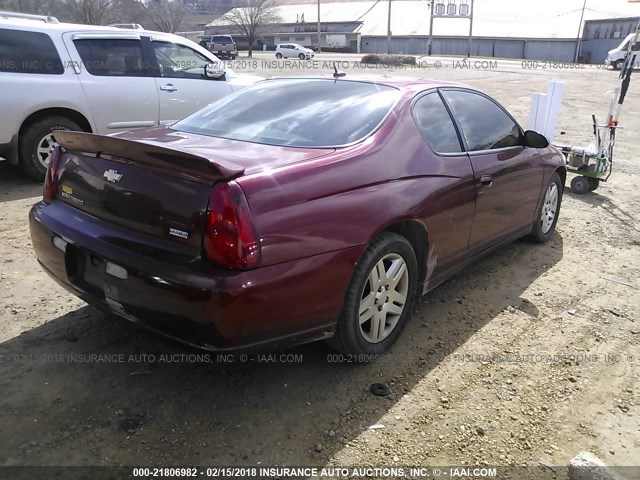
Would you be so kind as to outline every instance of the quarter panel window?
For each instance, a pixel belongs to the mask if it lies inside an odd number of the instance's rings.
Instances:
[[[88,39],[86,40],[75,40],[74,44],[80,56],[84,66],[91,75],[98,76],[133,77],[146,76],[145,66],[142,54],[141,41],[132,39]]]
[[[494,102],[483,96],[472,92],[455,90],[445,90],[443,93],[453,112],[454,116],[460,124],[462,134],[466,141],[469,151],[497,149],[521,145],[520,136],[520,130],[516,123]]]
[[[434,151],[438,153],[449,153],[462,152],[461,146],[458,136],[451,118],[438,93],[433,92],[418,99],[414,105],[412,110],[414,119],[424,138]]]
[[[61,59],[51,38],[46,34],[39,32],[22,31],[9,29],[0,29],[0,72],[31,74],[46,74],[59,75],[64,73],[64,67]]]

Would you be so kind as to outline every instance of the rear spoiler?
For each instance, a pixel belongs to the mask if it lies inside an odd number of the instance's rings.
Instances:
[[[136,163],[164,169],[208,180],[232,179],[244,173],[244,167],[228,162],[221,163],[207,157],[182,149],[147,140],[131,140],[110,136],[99,135],[81,132],[65,131],[58,130],[52,133],[56,141],[63,149],[102,155],[110,155],[122,158],[124,162]]]

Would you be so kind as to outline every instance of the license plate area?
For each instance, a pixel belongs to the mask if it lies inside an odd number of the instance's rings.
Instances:
[[[103,297],[104,293],[106,260],[93,253],[79,247],[68,244],[66,249],[65,256],[65,261],[68,279],[72,284],[85,291],[99,297]]]

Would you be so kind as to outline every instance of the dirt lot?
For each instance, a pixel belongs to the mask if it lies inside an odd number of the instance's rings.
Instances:
[[[247,362],[223,363],[212,356],[187,357],[194,353],[119,319],[109,318],[62,290],[40,270],[31,248],[26,220],[29,207],[40,197],[40,188],[4,162],[0,163],[0,441],[0,465],[386,465],[565,465],[580,450],[592,451],[613,465],[640,465],[640,236],[636,221],[640,211],[640,188],[637,153],[640,149],[640,80],[636,81],[624,108],[614,176],[595,193],[579,196],[566,191],[556,238],[542,247],[523,240],[481,261],[425,296],[396,347],[381,363],[361,365],[332,362],[331,352],[322,344],[309,345],[267,358],[250,357]],[[521,62],[499,62],[498,69],[454,69],[449,59],[438,68],[396,72],[378,69],[372,71],[463,81],[496,97],[526,126],[531,92],[545,91],[548,80],[560,80],[567,85],[558,129],[567,133],[556,140],[585,145],[591,141],[590,114],[604,115],[617,73],[601,69],[522,68]],[[327,72],[323,60],[353,61],[353,57],[325,54],[314,71],[286,67],[271,71],[259,55],[256,63],[236,64],[237,70],[269,75]],[[392,394],[378,398],[368,391],[374,381],[389,384]],[[550,477],[566,478],[566,471],[543,468]],[[339,65],[351,76],[363,71]]]

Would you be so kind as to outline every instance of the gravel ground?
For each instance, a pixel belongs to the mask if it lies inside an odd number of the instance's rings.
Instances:
[[[592,451],[612,465],[640,465],[640,299],[640,237],[636,221],[640,205],[637,151],[640,147],[639,84],[633,85],[623,112],[614,175],[594,193],[581,196],[566,191],[556,237],[545,246],[519,241],[475,264],[424,297],[396,347],[378,363],[359,365],[338,361],[322,343],[232,363],[183,348],[119,319],[105,316],[58,287],[38,266],[30,244],[26,219],[29,206],[39,199],[41,188],[5,162],[0,162],[0,441],[0,465],[255,465],[382,466],[419,465],[564,466],[580,450]],[[545,91],[548,80],[560,80],[567,85],[558,130],[567,133],[555,141],[586,145],[590,140],[592,112],[604,116],[617,73],[594,67],[575,69],[541,64],[535,69],[523,69],[521,62],[498,61],[498,69],[455,68],[451,59],[441,59],[440,68],[392,70],[370,68],[367,73],[397,74],[462,81],[495,96],[526,126],[531,92]],[[296,61],[275,64],[271,55],[260,53],[255,60],[234,62],[234,69],[269,76],[325,73],[333,60],[351,77],[364,71],[348,63],[357,57],[324,53],[304,69]],[[371,395],[368,387],[375,382],[387,383],[392,393],[384,398]],[[567,476],[545,467],[551,478]]]

